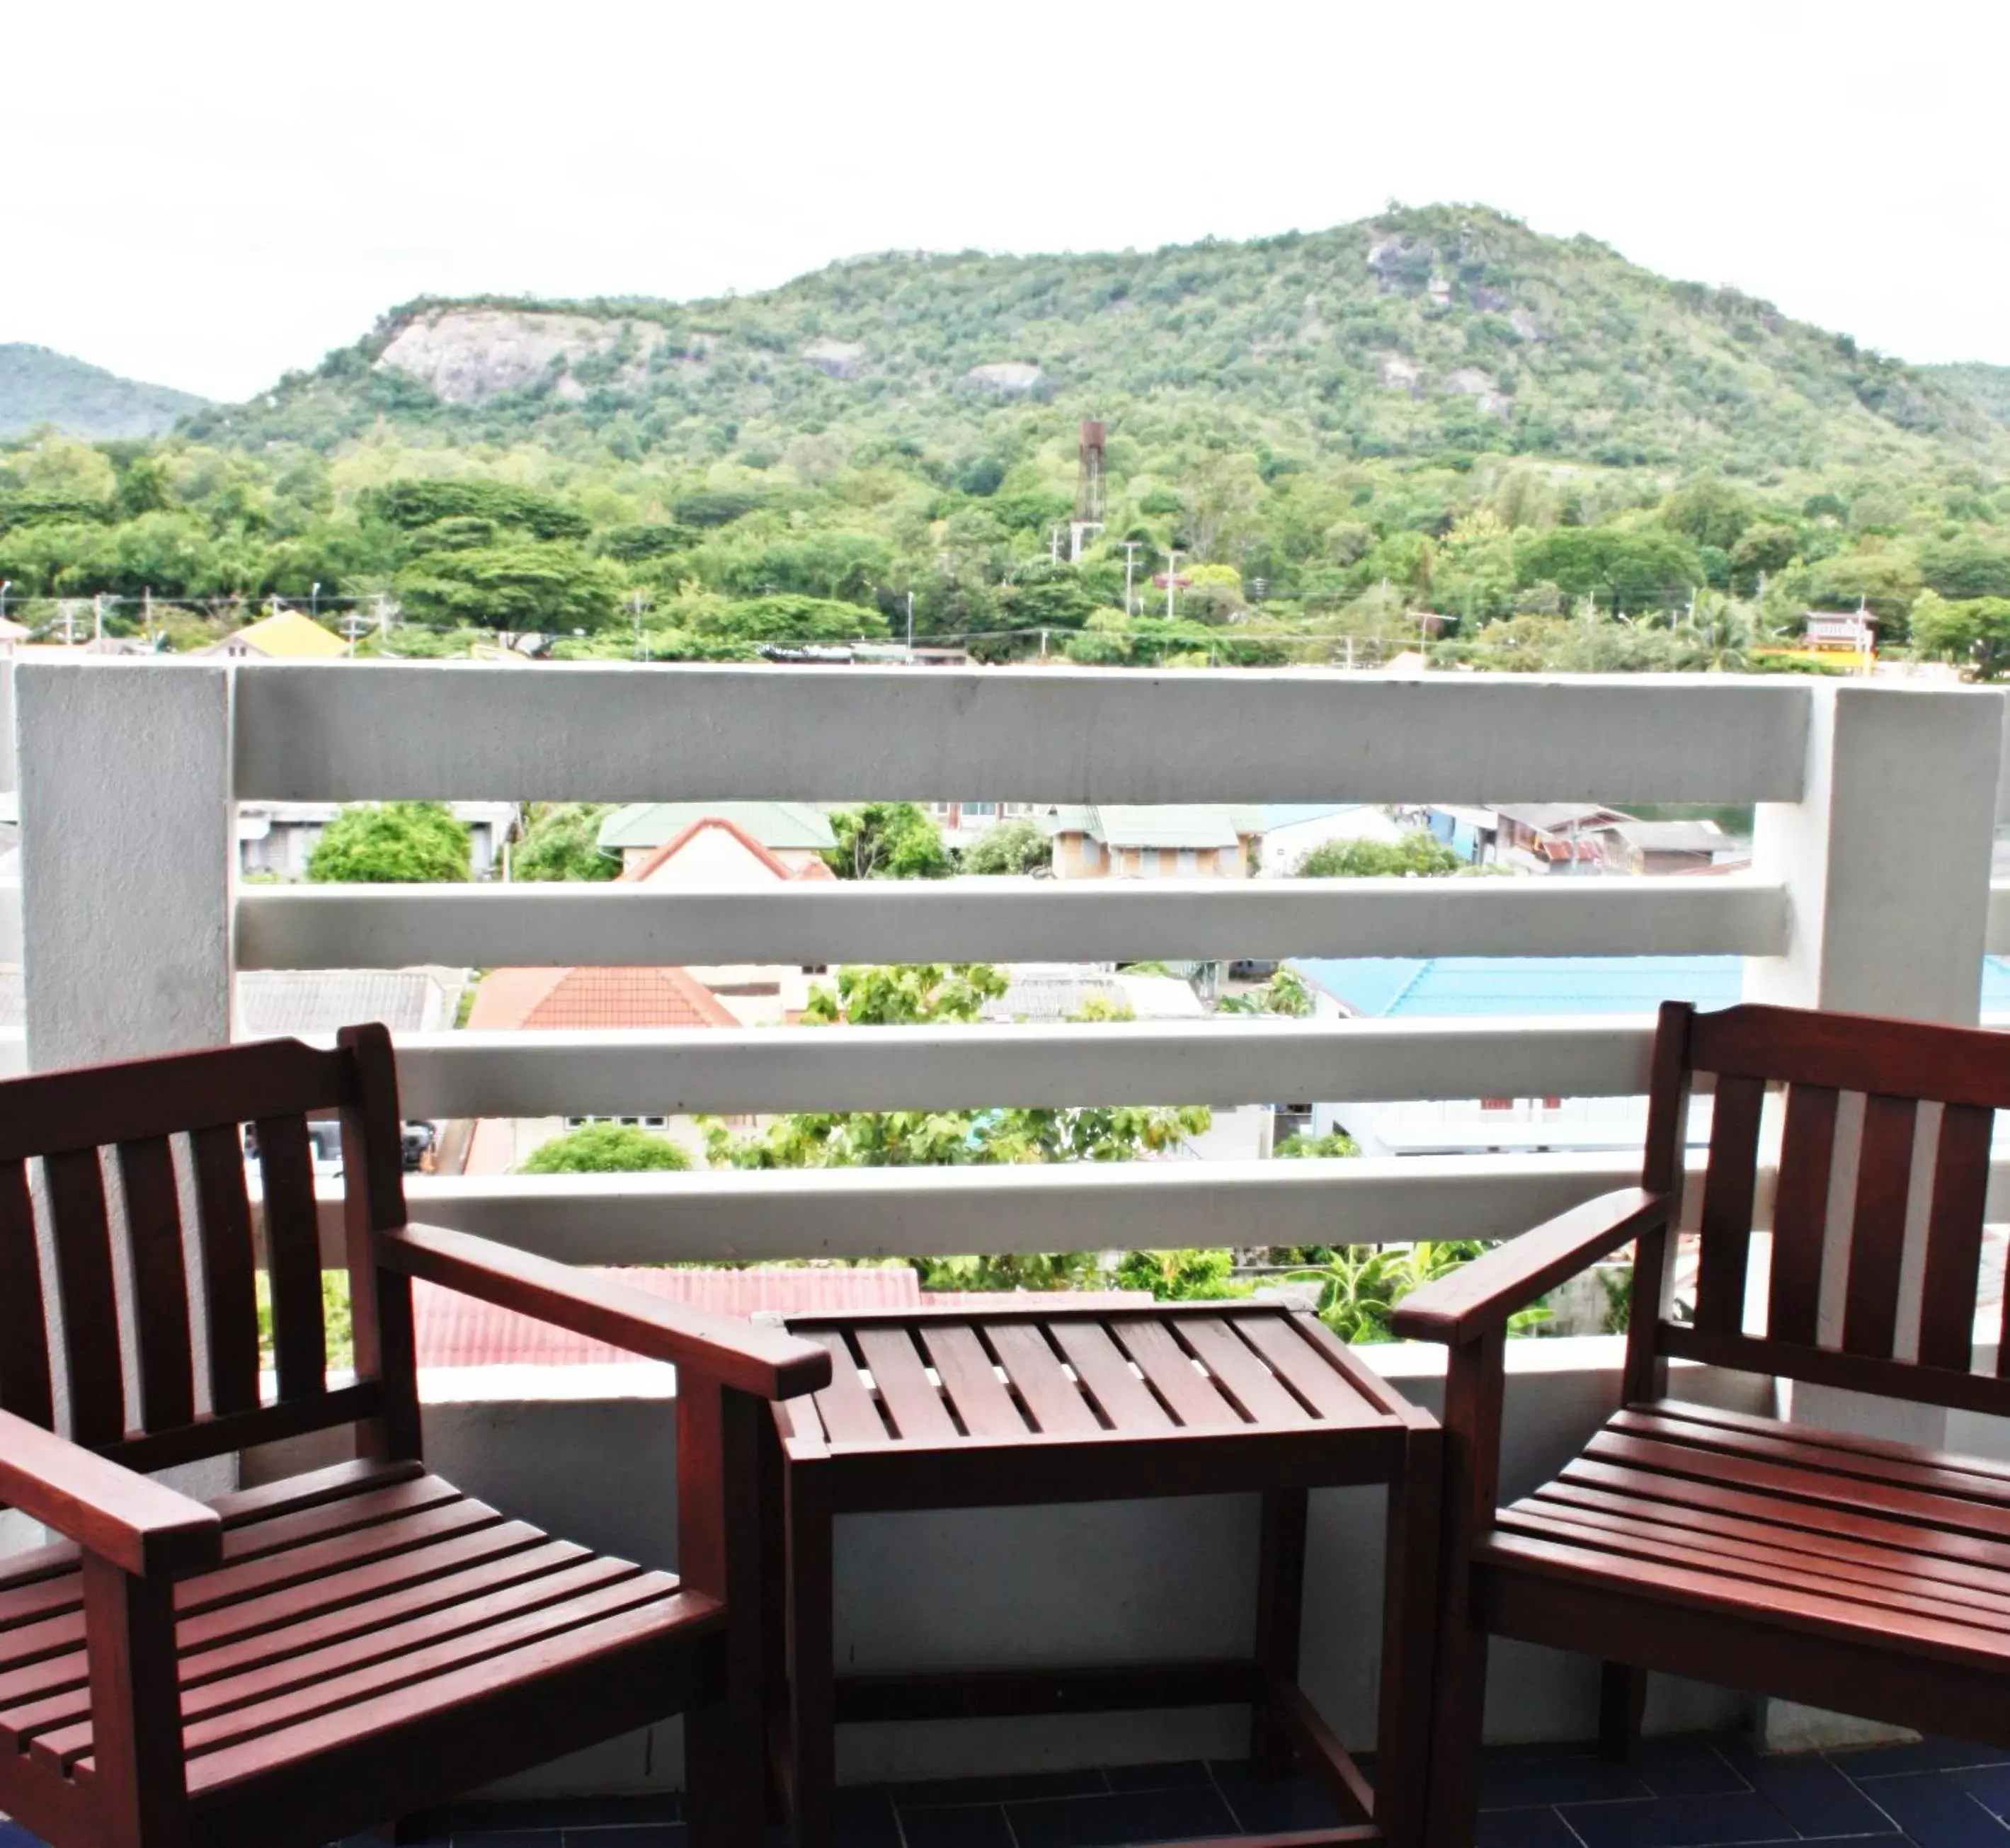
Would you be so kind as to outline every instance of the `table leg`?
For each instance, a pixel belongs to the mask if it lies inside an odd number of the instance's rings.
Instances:
[[[1440,1601],[1440,1521],[1443,1484],[1443,1434],[1433,1427],[1410,1431],[1402,1473],[1389,1487],[1375,1820],[1393,1848],[1415,1848],[1422,1839],[1430,1768],[1429,1759]]]
[[[834,1633],[833,1609],[833,1515],[828,1468],[815,1460],[792,1461],[786,1473],[788,1548],[788,1675],[792,1795],[796,1848],[833,1848],[835,1817]]]
[[[1298,1672],[1309,1495],[1305,1488],[1267,1490],[1262,1494],[1254,1653],[1258,1672],[1258,1697],[1252,1708],[1250,1752],[1258,1772],[1266,1776],[1282,1776],[1291,1770],[1294,1755],[1291,1736],[1277,1715],[1272,1691],[1276,1686],[1295,1684]]]

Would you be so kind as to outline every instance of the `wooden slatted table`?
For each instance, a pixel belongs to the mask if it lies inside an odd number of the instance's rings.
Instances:
[[[769,1607],[787,1615],[770,1626],[770,1732],[778,1782],[802,1848],[828,1848],[833,1835],[836,1725],[843,1722],[1249,1703],[1253,1757],[1277,1774],[1300,1758],[1326,1784],[1351,1823],[1302,1841],[1414,1843],[1422,1806],[1433,1626],[1440,1459],[1438,1427],[1368,1369],[1315,1317],[1280,1303],[1232,1302],[1096,1309],[1058,1297],[1001,1297],[996,1307],[788,1317],[789,1329],[829,1349],[836,1369],[828,1389],[779,1406],[763,1492],[771,1498]],[[838,1676],[833,1665],[832,1526],[837,1514],[1235,1493],[1263,1498],[1252,1650],[1246,1658],[1161,1664]],[[1377,1787],[1369,1786],[1297,1685],[1308,1491],[1314,1487],[1377,1484],[1390,1487]]]

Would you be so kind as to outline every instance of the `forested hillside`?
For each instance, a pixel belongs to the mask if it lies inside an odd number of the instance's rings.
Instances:
[[[1964,658],[2010,593],[2010,436],[1974,368],[1920,369],[1880,357],[1742,295],[1660,279],[1589,239],[1547,240],[1490,211],[1441,206],[1308,235],[1137,253],[1020,258],[890,254],[837,265],[761,296],[712,302],[419,302],[247,406],[203,409],[158,444],[0,448],[0,574],[44,620],[57,599],[112,592],[115,624],[153,619],[172,641],[201,640],[272,595],[400,616],[395,652],[457,651],[481,628],[556,633],[562,651],[741,659],[763,645],[886,634],[914,610],[916,636],[966,637],[987,658],[1042,652],[1093,662],[1326,659],[1430,638],[1451,656],[1511,667],[1760,666],[1805,606],[1868,604],[1898,644],[1919,607],[1934,645]],[[1109,522],[1077,567],[1064,550],[1082,418],[1108,425]],[[1147,580],[1180,554],[1176,613]],[[1136,593],[1124,607],[1124,541],[1135,551]]]
[[[176,419],[202,407],[206,401],[191,393],[126,379],[99,368],[38,346],[0,343],[0,439],[16,436],[48,423],[67,435],[91,439],[140,438],[156,435],[171,428]]]

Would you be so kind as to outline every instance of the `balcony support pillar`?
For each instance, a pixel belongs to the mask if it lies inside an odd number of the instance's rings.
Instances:
[[[97,661],[20,664],[15,670],[23,880],[23,942],[28,1063],[35,1070],[165,1053],[226,1041],[232,1029],[232,890],[235,844],[231,764],[231,670],[222,663]]]
[[[1968,1025],[1978,1023],[1998,781],[2005,766],[2005,700],[1994,693],[1825,682],[1813,685],[1803,799],[1758,807],[1753,869],[1785,885],[1789,911],[1784,954],[1747,961],[1746,999]],[[1801,1421],[1937,1447],[1948,1442],[1946,1412],[1799,1383],[1788,1388],[1787,1411]],[[1773,1749],[1810,1749],[1897,1737],[1889,1728],[1784,1701],[1762,1702],[1759,1732]],[[1932,1143],[1916,1153],[1910,1242],[1922,1240]],[[1845,1110],[1838,1127],[1838,1162],[1853,1167],[1860,1146],[1861,1106]],[[1909,1249],[1899,1313],[1916,1325],[1923,1253]],[[1835,1338],[1825,1318],[1840,1316],[1841,1265],[1824,1283],[1824,1340]],[[1826,1242],[1831,1260],[1846,1256],[1847,1229],[1831,1223]],[[1777,1153],[1777,1100],[1768,1107],[1767,1134]]]

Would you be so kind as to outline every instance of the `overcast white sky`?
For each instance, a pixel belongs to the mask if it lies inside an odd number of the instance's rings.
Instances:
[[[357,337],[386,305],[422,293],[651,293],[678,297],[763,288],[837,257],[887,247],[1085,250],[1321,228],[1404,201],[1480,201],[1557,234],[1586,231],[1663,272],[1737,286],[1905,358],[2010,360],[2002,86],[2010,24],[2005,2],[1415,0],[987,5],[602,0],[591,5],[262,0],[36,5],[0,7],[0,339],[42,343],[128,375],[232,399]]]

